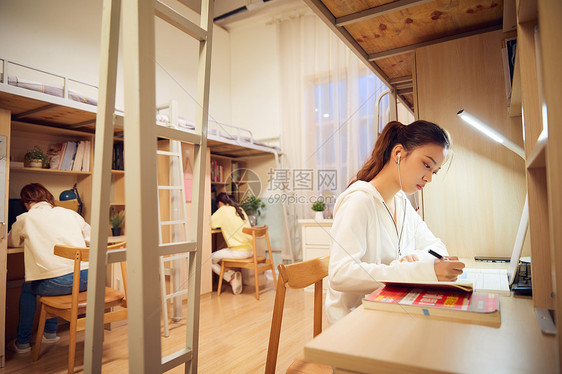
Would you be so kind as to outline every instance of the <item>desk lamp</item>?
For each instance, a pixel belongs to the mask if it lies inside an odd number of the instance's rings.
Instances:
[[[495,141],[502,144],[525,160],[524,150],[519,146],[508,139],[475,117],[466,112],[462,109],[457,114],[462,120],[490,138]],[[528,202],[528,195],[527,193],[519,225],[508,271],[508,274],[514,274],[515,270],[518,265],[520,256],[528,228],[529,213]],[[512,279],[509,280],[511,284]]]

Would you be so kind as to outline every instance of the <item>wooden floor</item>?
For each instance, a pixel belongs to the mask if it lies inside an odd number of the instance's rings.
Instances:
[[[253,287],[246,287],[241,295],[233,295],[228,285],[219,297],[214,293],[201,296],[199,373],[263,373],[264,369],[275,293],[271,280],[260,295],[260,301],[255,299]],[[277,368],[277,373],[284,373],[294,358],[302,355],[305,343],[312,339],[313,311],[313,293],[300,290],[289,290],[287,294]],[[31,362],[31,353],[15,354],[8,346],[6,354],[6,368],[0,369],[0,373],[66,373],[68,346],[68,331],[61,328],[58,333],[62,340],[56,345],[42,345],[42,355],[36,363]],[[128,356],[127,325],[105,332],[103,348],[103,373],[122,373],[128,371]],[[185,321],[175,323],[171,322],[170,337],[162,338],[163,355],[171,354],[184,346],[185,332]],[[83,372],[84,331],[78,334],[77,355],[75,372]],[[168,372],[183,373],[183,365]]]

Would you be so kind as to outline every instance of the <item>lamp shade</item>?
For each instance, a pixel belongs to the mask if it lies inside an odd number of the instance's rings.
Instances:
[[[77,199],[76,193],[75,193],[73,189],[69,189],[69,190],[62,191],[59,197],[59,200],[62,201]]]

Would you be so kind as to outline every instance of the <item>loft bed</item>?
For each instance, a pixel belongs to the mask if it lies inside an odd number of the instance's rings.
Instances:
[[[515,30],[515,0],[426,0],[303,0],[315,13],[359,58],[372,71],[392,90],[396,93],[397,97],[413,112],[415,103],[414,80],[415,71],[414,66],[416,48],[422,47],[464,37],[501,29],[505,32]]]
[[[13,121],[27,122],[47,126],[95,133],[95,127],[97,108],[97,87],[92,85],[38,69],[6,59],[0,57],[0,109],[6,109],[11,111]],[[280,149],[255,140],[251,132],[246,129],[209,120],[208,137],[208,146],[213,153],[231,157],[244,157],[280,153]],[[166,115],[161,113],[169,109],[169,105],[158,107],[157,124],[164,126],[173,126],[189,132],[194,132],[194,124],[180,118],[174,122],[170,121]],[[123,137],[123,112],[116,110],[115,116],[116,122],[115,136]]]
[[[219,122],[215,120],[209,119],[208,124],[207,142],[210,149],[215,154],[231,157],[239,157],[254,156],[266,153],[280,153],[280,148],[268,144],[254,139],[252,132],[244,128]],[[181,117],[174,119],[170,119],[169,113],[171,105],[157,106],[157,114],[156,123],[159,125],[173,127],[190,132],[194,132],[196,124]]]

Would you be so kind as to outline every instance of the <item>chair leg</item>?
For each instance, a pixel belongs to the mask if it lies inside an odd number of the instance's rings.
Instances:
[[[259,300],[259,287],[258,276],[258,272],[257,263],[254,262],[254,275],[255,281],[256,295],[256,299]]]
[[[68,367],[68,372],[69,374],[74,373],[75,358],[76,348],[76,334],[77,322],[77,318],[71,318],[70,324],[69,335],[69,344]]]
[[[166,290],[165,273],[164,261],[162,256],[159,257],[160,263],[160,275],[162,306],[162,318],[164,326],[164,336],[169,338],[168,317],[167,300],[166,298],[167,294]]]
[[[39,357],[42,339],[43,334],[46,320],[46,312],[44,304],[40,304],[41,306],[39,321],[38,325],[37,334],[35,345],[33,351],[33,361],[37,361]]]
[[[277,289],[277,282],[275,268],[273,261],[273,259],[271,259],[271,263],[272,273],[274,285],[274,289]]]
[[[221,271],[219,277],[218,284],[217,295],[220,295],[221,293],[222,284],[223,280],[224,272],[224,263],[225,262],[221,261]]]

